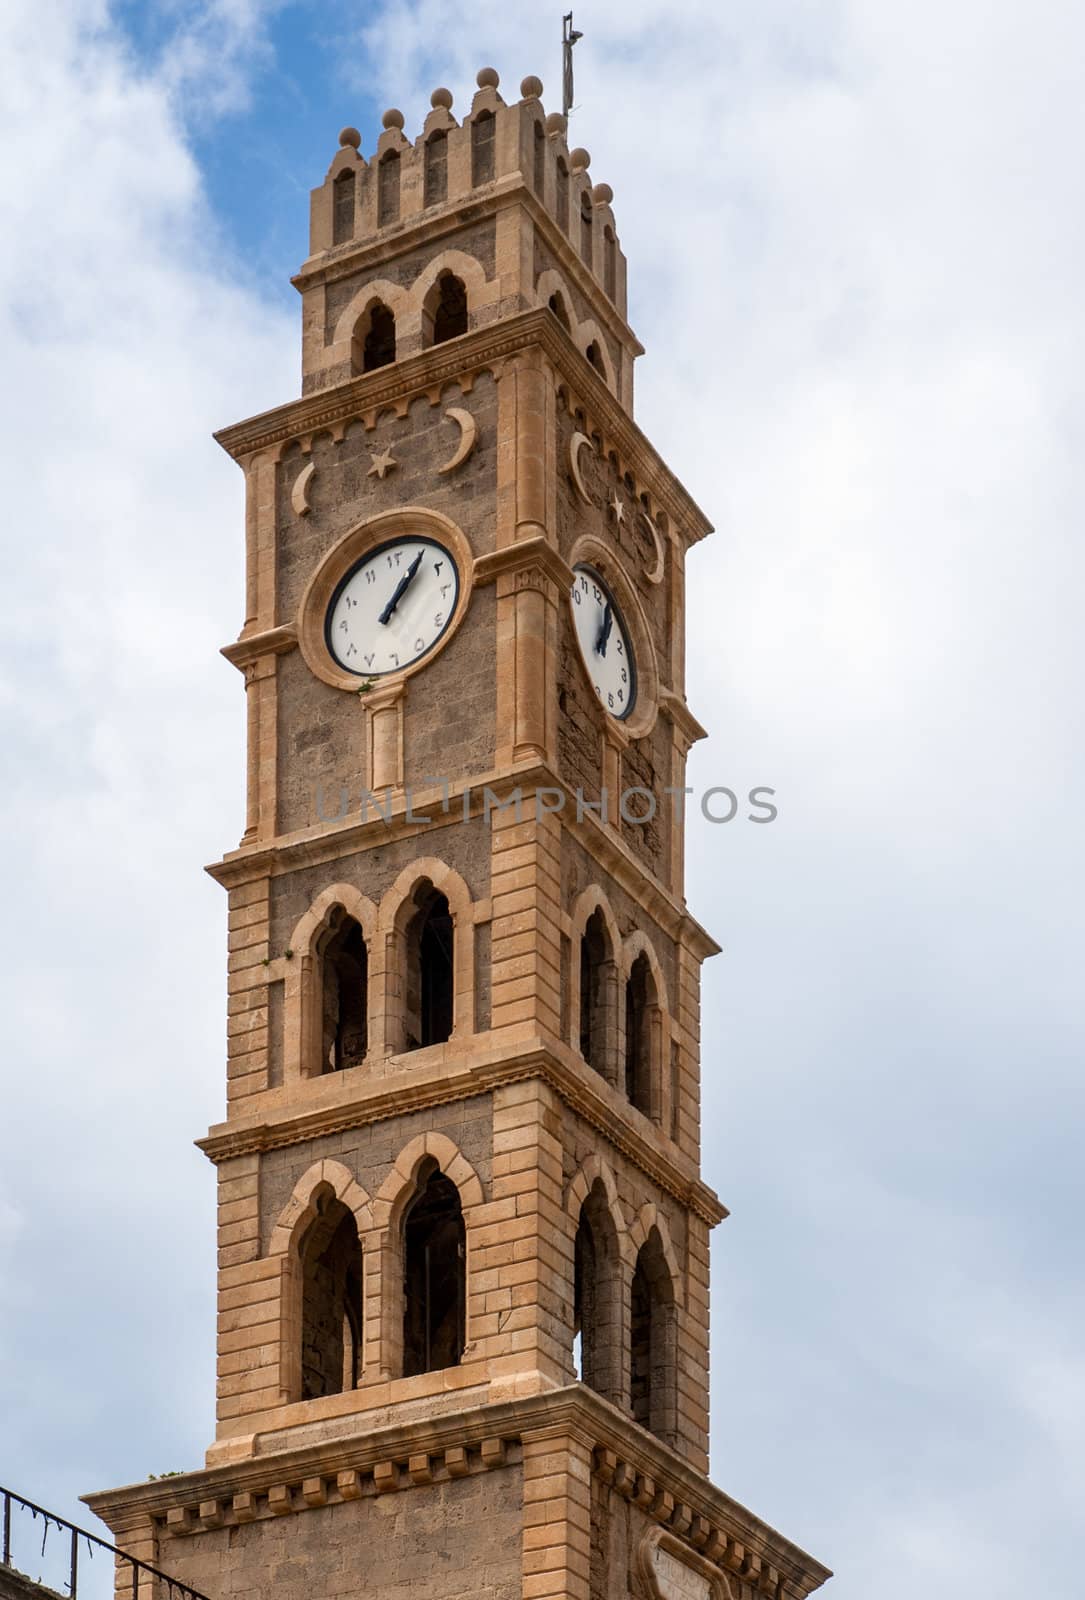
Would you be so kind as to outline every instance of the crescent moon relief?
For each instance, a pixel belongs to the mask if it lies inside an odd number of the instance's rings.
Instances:
[[[652,535],[656,549],[657,558],[655,567],[650,571],[645,573],[646,581],[654,586],[662,582],[665,571],[665,551],[662,538],[654,522],[647,512],[642,510],[641,514]]]
[[[294,512],[300,517],[310,513],[311,507],[308,497],[309,489],[316,471],[315,463],[309,461],[300,471],[294,483],[291,493],[291,501]]]
[[[580,462],[580,456],[585,445],[590,451],[594,448],[590,439],[582,432],[575,432],[570,442],[570,455],[569,460],[570,472],[575,486],[580,496],[586,504],[593,504],[583,477]]]
[[[478,435],[478,427],[476,419],[467,410],[460,408],[451,408],[445,412],[445,419],[457,423],[460,429],[460,437],[456,450],[450,459],[438,468],[438,473],[444,475],[452,472],[469,459],[476,446]]]

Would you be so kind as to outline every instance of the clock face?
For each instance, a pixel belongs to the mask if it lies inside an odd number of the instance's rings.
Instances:
[[[587,565],[578,565],[574,570],[574,582],[570,592],[574,625],[581,653],[592,684],[604,708],[617,719],[624,719],[632,711],[636,696],[636,677],[634,653],[629,635],[616,601],[599,573]]]
[[[339,583],[328,607],[324,632],[331,655],[342,668],[363,678],[374,678],[403,670],[430,652],[450,625],[459,597],[459,575],[450,551],[433,539],[417,537],[391,540],[377,547],[355,564]]]

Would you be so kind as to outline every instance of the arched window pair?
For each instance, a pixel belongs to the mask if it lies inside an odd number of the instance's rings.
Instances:
[[[597,1178],[582,1207],[575,1241],[573,1355],[577,1378],[616,1404],[631,1411],[634,1421],[671,1443],[676,1429],[677,1331],[674,1286],[657,1227],[653,1227],[639,1250],[629,1290],[628,1325],[625,1320],[625,1284],[615,1228],[602,1181]],[[623,1351],[623,1329],[628,1326],[628,1344]]]
[[[364,933],[358,922],[339,906],[330,913],[315,946],[315,980],[320,1001],[316,1012],[317,1064],[308,1070],[322,1076],[361,1065],[369,1047],[368,1007],[369,961]],[[405,998],[402,1038],[394,1043],[394,1054],[441,1043],[451,1036],[454,1018],[454,927],[447,898],[427,881],[418,888],[410,905],[404,940]]]
[[[423,312],[423,326],[426,345],[437,345],[468,332],[469,321],[466,286],[460,278],[450,271],[441,274],[428,297]],[[390,308],[377,299],[364,311],[355,328],[352,343],[352,369],[355,374],[373,371],[394,362],[397,357],[396,319]]]
[[[623,983],[619,981],[617,957],[605,914],[598,906],[586,921],[579,942],[579,1048],[584,1060],[607,1080],[619,1084],[632,1106],[657,1121],[661,1114],[659,1073],[662,1053],[662,1011],[656,977],[648,957],[643,950],[633,959]],[[617,1061],[617,1005],[623,1006],[624,1059]]]
[[[419,1169],[415,1190],[403,1214],[400,1236],[402,1271],[402,1376],[408,1377],[459,1365],[465,1346],[466,1298],[466,1237],[462,1206],[456,1186],[431,1158]],[[297,1398],[308,1400],[351,1390],[361,1384],[363,1369],[363,1257],[356,1219],[327,1183],[316,1189],[312,1202],[315,1214],[298,1243],[298,1258],[301,1292],[300,1341],[300,1384]]]

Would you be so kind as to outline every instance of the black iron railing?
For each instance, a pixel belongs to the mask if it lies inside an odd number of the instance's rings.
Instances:
[[[91,1557],[95,1547],[120,1560],[124,1572],[130,1569],[132,1600],[139,1600],[140,1575],[145,1574],[164,1586],[170,1600],[207,1600],[207,1597],[176,1579],[133,1557],[106,1541],[5,1488],[0,1485],[0,1498],[2,1502],[2,1561],[4,1566],[12,1568],[12,1506],[31,1513],[32,1520],[43,1519],[41,1553],[44,1557],[50,1530],[54,1528],[63,1536],[67,1536],[69,1568],[68,1592],[72,1600],[77,1600],[78,1592],[80,1547],[85,1545]]]

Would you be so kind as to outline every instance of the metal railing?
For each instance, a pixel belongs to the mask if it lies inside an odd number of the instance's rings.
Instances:
[[[2,1565],[12,1569],[12,1505],[31,1513],[32,1520],[43,1519],[41,1553],[44,1557],[50,1529],[54,1528],[69,1539],[69,1566],[68,1593],[72,1600],[77,1600],[78,1592],[80,1546],[84,1544],[92,1557],[95,1547],[105,1551],[131,1571],[131,1600],[139,1600],[139,1585],[141,1572],[165,1586],[169,1600],[207,1600],[206,1596],[102,1539],[0,1485],[0,1498],[2,1502]],[[120,1595],[123,1591],[119,1586],[116,1592]]]

